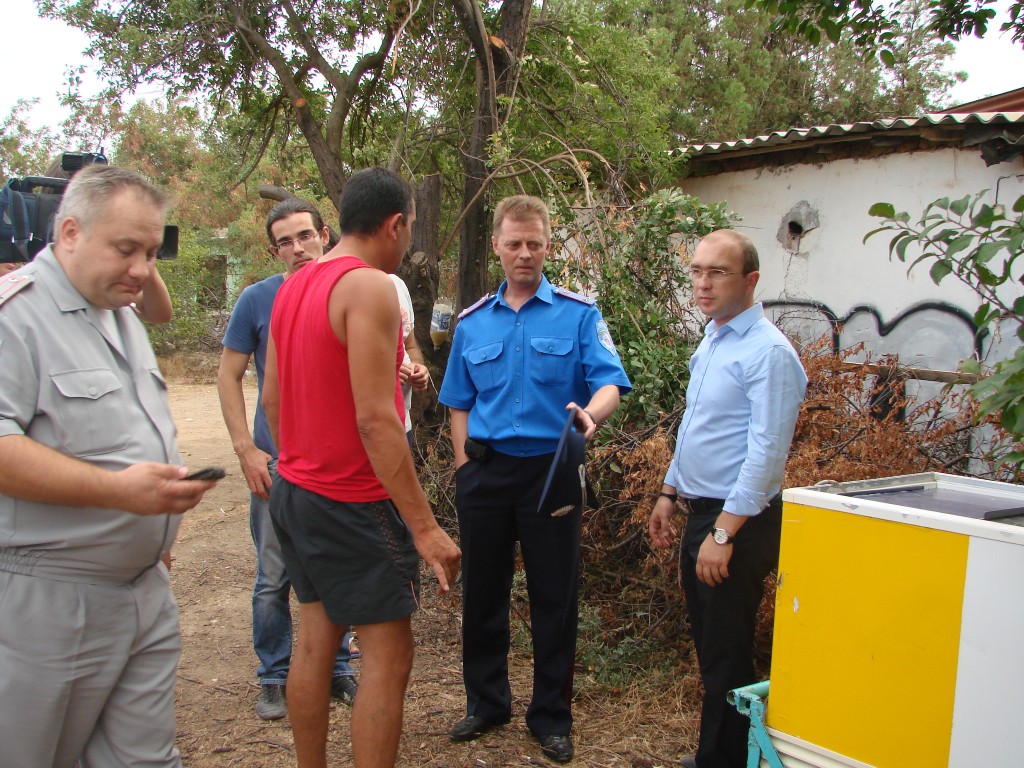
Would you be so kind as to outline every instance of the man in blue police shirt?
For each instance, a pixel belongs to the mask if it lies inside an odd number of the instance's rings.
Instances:
[[[508,678],[509,612],[516,540],[520,541],[530,599],[534,657],[533,695],[525,721],[546,755],[562,763],[573,759],[570,704],[576,639],[581,505],[561,517],[538,513],[538,502],[568,409],[574,411],[576,427],[589,440],[631,387],[602,316],[592,300],[549,284],[541,269],[550,248],[550,221],[547,206],[538,198],[522,195],[503,199],[495,209],[492,244],[507,277],[495,294],[486,297],[461,313],[439,400],[451,409],[451,432],[457,469],[456,503],[463,555],[463,669],[468,714],[448,732],[452,739],[466,742],[511,719],[511,692]]]

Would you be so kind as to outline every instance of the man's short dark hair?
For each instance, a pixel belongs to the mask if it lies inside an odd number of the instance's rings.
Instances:
[[[320,212],[312,203],[297,197],[291,197],[275,205],[268,214],[266,226],[266,232],[272,246],[277,244],[271,229],[272,224],[298,213],[307,213],[311,215],[314,228],[318,233],[323,229],[324,223]]]
[[[708,234],[704,239],[720,240],[727,241],[735,247],[742,259],[743,273],[745,275],[755,271],[759,271],[759,257],[757,249],[753,242],[747,235],[731,229],[719,229]]]
[[[389,217],[397,213],[407,216],[411,213],[413,204],[413,191],[408,182],[397,174],[383,167],[373,167],[357,172],[347,182],[340,198],[340,228],[342,235],[352,235],[369,236],[378,230]]]

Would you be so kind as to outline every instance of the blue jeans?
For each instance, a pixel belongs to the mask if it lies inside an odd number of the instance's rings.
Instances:
[[[262,684],[284,684],[289,670],[292,640],[292,621],[289,603],[290,585],[282,557],[281,549],[270,518],[268,501],[254,495],[250,495],[250,527],[257,555],[257,574],[252,601],[253,644],[259,663],[257,674]],[[355,673],[350,665],[349,645],[351,632],[345,634],[335,662],[334,677],[351,676]],[[276,459],[268,463],[272,481],[276,476]]]

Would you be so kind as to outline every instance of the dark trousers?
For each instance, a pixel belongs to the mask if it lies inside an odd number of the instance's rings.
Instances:
[[[729,690],[756,682],[753,654],[756,614],[764,592],[764,579],[778,564],[782,503],[777,496],[763,512],[747,521],[736,537],[728,566],[729,578],[712,588],[696,579],[696,561],[700,547],[712,529],[724,503],[707,500],[693,504],[688,519],[680,554],[680,577],[684,592],[704,690],[697,761],[698,768],[743,768],[746,764],[747,736],[750,722],[725,701]]]
[[[494,722],[508,721],[511,713],[511,691],[508,676],[508,655],[510,644],[510,599],[517,539],[521,546],[528,589],[534,657],[533,697],[526,714],[526,724],[535,735],[568,735],[573,721],[570,708],[576,645],[581,509],[559,518],[538,514],[537,505],[552,456],[518,458],[496,453],[486,462],[471,460],[457,470],[456,504],[459,522],[463,581],[463,672],[467,698],[467,713]]]

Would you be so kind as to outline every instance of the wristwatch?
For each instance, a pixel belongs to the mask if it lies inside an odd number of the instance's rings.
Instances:
[[[715,542],[720,545],[725,545],[730,543],[735,538],[724,529],[715,527],[712,533],[712,537]]]

